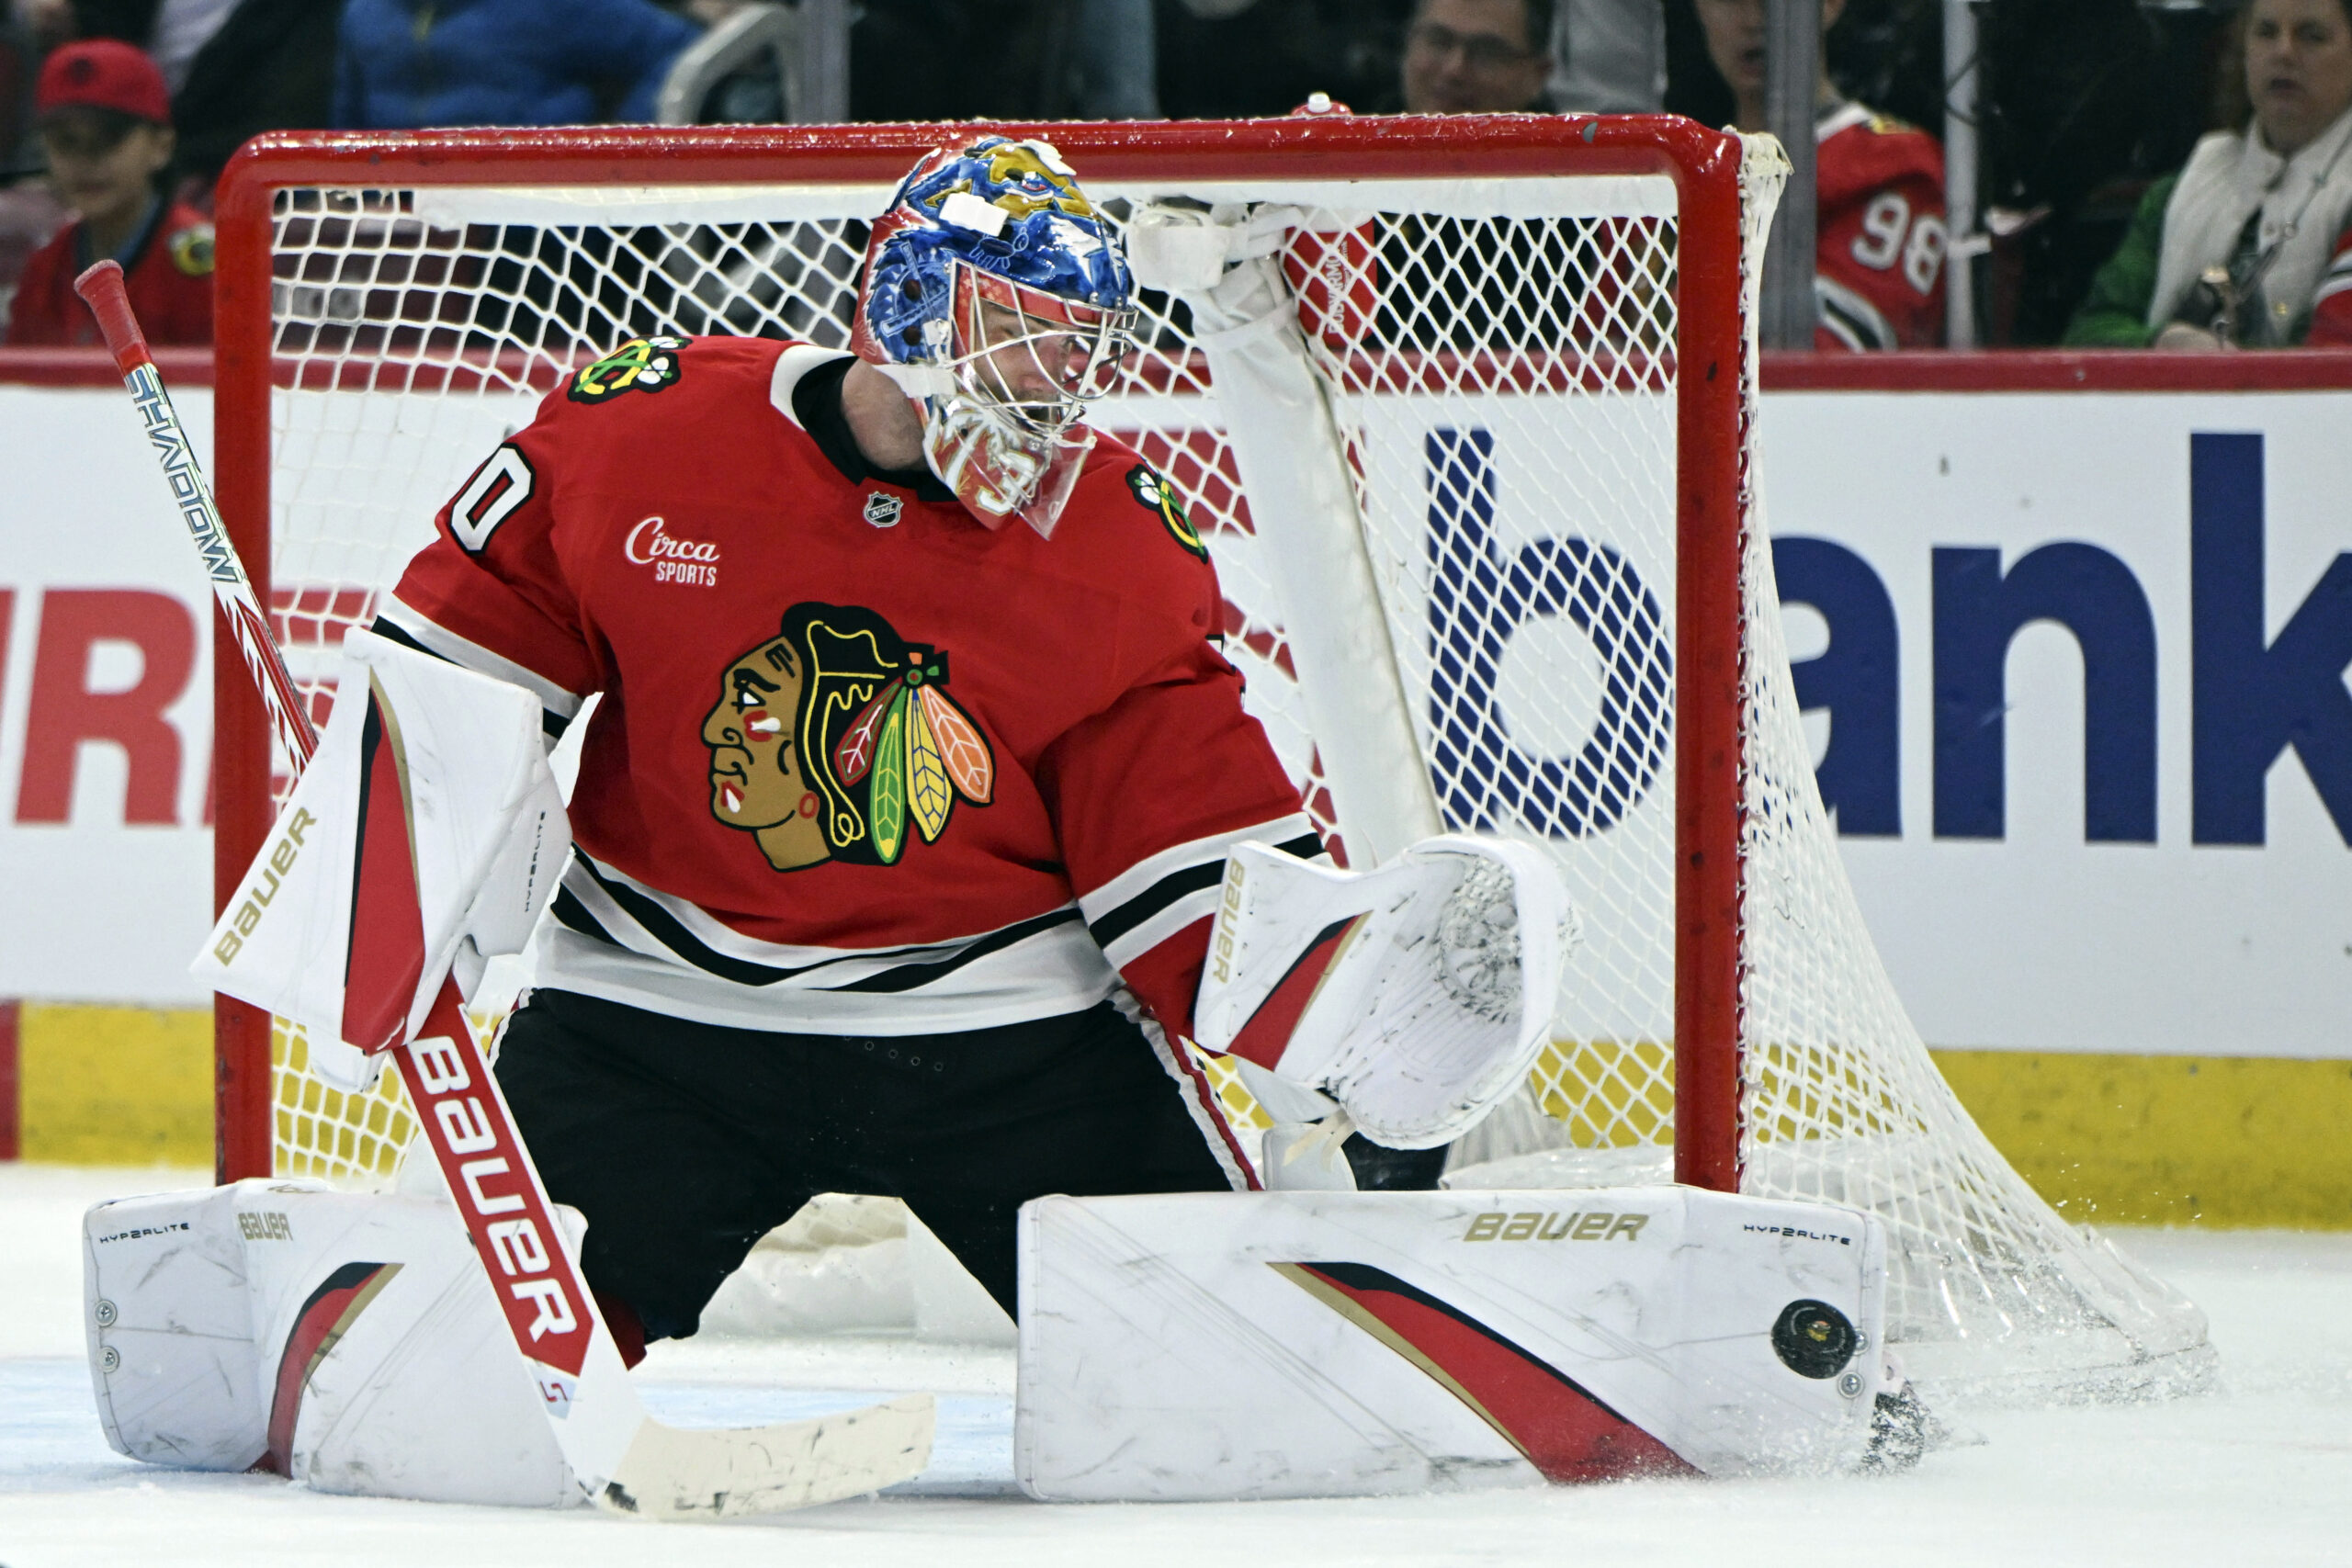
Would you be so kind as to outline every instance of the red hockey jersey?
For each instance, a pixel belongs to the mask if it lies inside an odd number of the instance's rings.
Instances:
[[[1939,144],[1925,132],[1859,105],[1846,103],[1816,121],[1816,349],[1862,351],[1937,346],[1943,341],[1945,317],[1943,272],[1948,242],[1944,203],[1944,166]]]
[[[159,344],[206,345],[213,340],[213,230],[199,212],[180,203],[162,209],[125,279],[129,300],[149,342]],[[104,339],[88,307],[72,289],[79,270],[76,247],[83,224],[77,219],[28,259],[12,306],[6,341],[11,346],[101,344]]]
[[[2312,322],[2303,342],[2307,347],[2352,347],[2352,228],[2337,236],[2334,255],[2313,295]]]
[[[1050,542],[1017,523],[991,533],[957,505],[876,479],[852,482],[802,425],[793,393],[803,377],[842,360],[840,352],[760,340],[657,338],[632,343],[571,378],[469,479],[382,609],[379,630],[536,692],[559,728],[592,692],[605,694],[589,723],[571,815],[578,851],[535,953],[539,982],[705,1022],[791,1032],[882,1036],[993,1026],[1080,1010],[1127,987],[1170,1031],[1185,1034],[1227,846],[1245,836],[1320,853],[1295,789],[1241,703],[1241,679],[1215,646],[1220,594],[1206,554],[1163,479],[1125,446],[1098,442]]]

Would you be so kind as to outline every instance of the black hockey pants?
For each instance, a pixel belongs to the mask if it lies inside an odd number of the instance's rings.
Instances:
[[[1032,1023],[941,1035],[868,1038],[796,1035],[684,1021],[579,994],[539,990],[509,1024],[495,1071],[552,1200],[579,1208],[590,1223],[582,1262],[592,1289],[629,1303],[650,1338],[691,1336],[708,1300],[762,1235],[822,1191],[899,1196],[1011,1314],[1015,1308],[1015,1219],[1021,1203],[1036,1195],[1225,1190],[1230,1183],[1173,1078],[1139,1029],[1111,1006]]]

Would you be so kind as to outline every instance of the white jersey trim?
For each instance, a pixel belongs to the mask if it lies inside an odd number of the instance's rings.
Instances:
[[[1855,352],[1891,351],[1900,346],[1896,333],[1879,310],[1866,297],[1826,275],[1816,274],[1815,281],[1818,322],[1849,350]]]
[[[825,364],[843,358],[855,357],[842,351],[806,345],[798,345],[783,350],[773,368],[769,394],[772,406],[796,428],[802,427],[794,406],[793,396],[798,383],[807,374]]]
[[[380,603],[376,614],[427,651],[458,665],[517,685],[536,694],[547,712],[566,722],[575,716],[582,698],[561,688],[532,670],[440,626],[389,593]]]
[[[1815,130],[1816,145],[1823,143],[1834,136],[1856,126],[1869,123],[1875,116],[1875,111],[1860,103],[1846,102],[1817,117]]]
[[[993,1027],[1075,1012],[1095,1005],[1118,986],[1117,977],[1071,904],[1001,928],[941,942],[884,950],[784,945],[763,942],[730,930],[688,901],[661,893],[576,852],[550,915],[541,922],[533,950],[535,986],[576,991],[695,1021],[785,1032],[894,1035]]]
[[[1089,928],[1112,964],[1123,966],[1216,909],[1226,858],[1234,845],[1249,840],[1267,843],[1303,858],[1329,863],[1328,855],[1309,817],[1298,812],[1274,820],[1192,840],[1155,853],[1079,899]]]
[[[2313,293],[2312,303],[2315,306],[2320,302],[2352,288],[2352,250],[2338,254],[2322,276],[2321,285]]]

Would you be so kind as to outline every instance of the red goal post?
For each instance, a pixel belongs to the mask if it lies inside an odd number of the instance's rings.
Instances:
[[[1674,361],[1703,371],[1676,377],[1679,536],[1675,659],[1677,840],[1674,1145],[1678,1179],[1722,1190],[1737,1190],[1741,572],[1744,535],[1743,395],[1752,395],[1753,370],[1741,307],[1741,141],[1679,118],[1509,116],[1004,127],[1054,140],[1089,184],[1347,177],[1491,178],[1552,174],[1666,175],[1679,197]],[[266,602],[271,596],[271,392],[289,368],[278,359],[272,311],[274,202],[288,188],[477,185],[492,171],[498,184],[524,187],[645,185],[892,184],[925,151],[980,126],[881,125],[743,130],[603,129],[264,135],[242,149],[222,175],[217,209],[216,458],[219,506]],[[269,736],[258,703],[232,666],[216,675],[216,897],[228,897],[259,847],[274,816]],[[242,1003],[216,998],[219,1179],[271,1174],[274,1116],[269,1018]]]

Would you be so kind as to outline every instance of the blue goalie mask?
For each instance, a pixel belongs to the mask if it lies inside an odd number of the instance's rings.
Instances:
[[[1115,231],[1079,188],[1073,174],[1050,143],[991,136],[930,154],[908,175],[873,230],[852,343],[861,358],[884,369],[923,409],[925,461],[981,523],[994,529],[1016,514],[1048,537],[1094,439],[1080,420],[1087,403],[1114,385],[1132,341],[1132,282]]]

